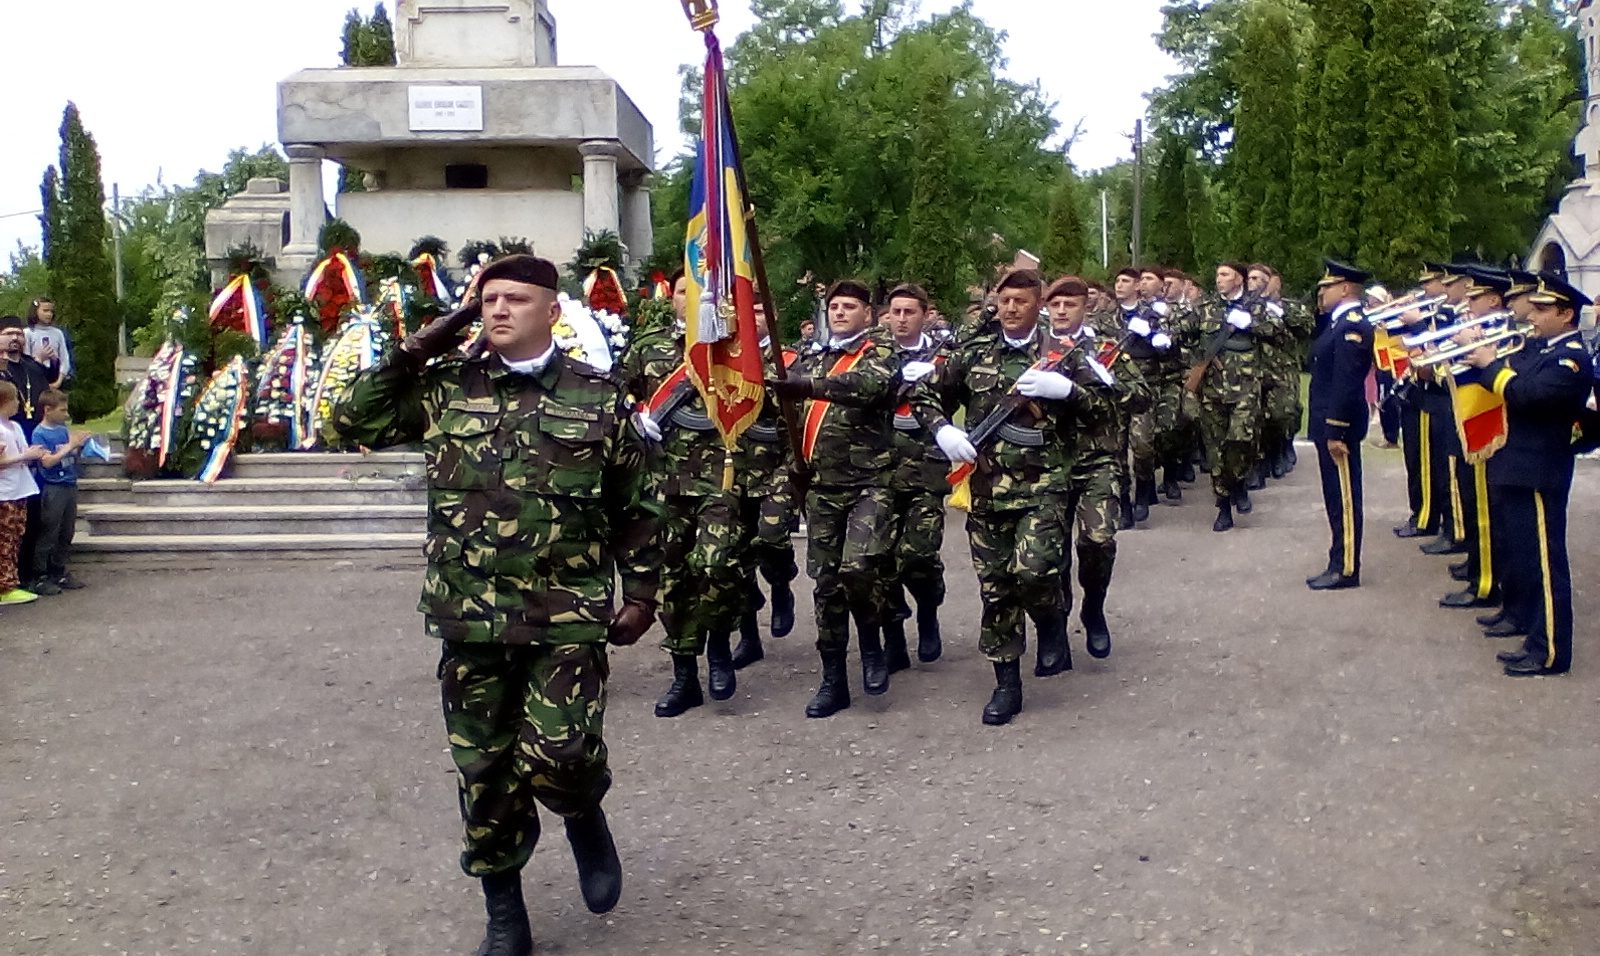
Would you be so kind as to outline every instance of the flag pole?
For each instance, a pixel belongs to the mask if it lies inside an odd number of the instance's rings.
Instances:
[[[776,380],[786,380],[788,376],[777,325],[778,317],[766,269],[763,250],[759,237],[754,204],[748,202],[750,195],[746,182],[742,152],[736,130],[730,122],[728,132],[742,194],[748,203],[745,212],[747,238],[751,248],[751,261],[767,321],[769,342],[766,358],[774,368]],[[795,401],[779,398],[779,404],[792,455],[792,468],[802,497],[810,476],[809,466],[801,457],[802,435],[799,423],[799,410]],[[694,30],[708,35],[720,20],[716,0],[680,0]]]

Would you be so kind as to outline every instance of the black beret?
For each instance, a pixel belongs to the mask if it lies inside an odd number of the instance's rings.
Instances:
[[[478,288],[482,289],[490,280],[500,279],[524,283],[556,291],[559,287],[559,271],[551,261],[525,254],[513,254],[493,261],[484,267],[478,277]]]
[[[835,282],[827,292],[825,302],[829,305],[835,298],[842,297],[854,298],[869,306],[872,304],[872,295],[869,289],[863,284],[857,281],[849,279],[842,279]]]
[[[1082,297],[1088,295],[1089,287],[1084,280],[1076,276],[1064,276],[1050,285],[1044,296],[1045,300],[1049,301],[1059,297]]]

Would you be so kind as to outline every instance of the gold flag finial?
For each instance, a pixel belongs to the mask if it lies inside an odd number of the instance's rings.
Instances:
[[[683,6],[692,26],[695,30],[703,32],[709,30],[719,22],[719,15],[717,7],[717,0],[681,0]]]

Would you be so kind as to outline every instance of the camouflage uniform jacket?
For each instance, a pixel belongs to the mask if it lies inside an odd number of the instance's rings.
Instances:
[[[949,492],[948,474],[951,464],[933,440],[931,434],[914,415],[909,401],[913,386],[902,385],[899,390],[901,405],[896,409],[894,442],[895,470],[891,485],[897,490],[918,490],[944,494]],[[902,369],[907,363],[915,361],[946,361],[951,345],[941,352],[935,342],[925,336],[923,343],[917,348],[894,347],[896,368]]]
[[[333,426],[345,440],[375,448],[422,441],[426,453],[429,493],[426,576],[420,605],[429,635],[446,640],[484,643],[561,645],[604,642],[612,610],[614,579],[620,571],[623,594],[628,601],[654,604],[661,561],[656,545],[659,509],[643,498],[644,448],[631,426],[618,379],[556,352],[547,366],[532,377],[512,371],[493,352],[472,358],[455,356],[419,371],[409,358],[395,352],[356,379],[336,404]]]
[[[816,397],[803,403],[801,411],[802,432],[816,431],[810,463],[814,485],[828,487],[888,487],[894,466],[894,412],[899,381],[898,370],[891,347],[869,331],[844,346],[831,346],[806,352],[795,363],[793,375],[813,379]],[[829,374],[848,355],[856,359],[847,372]],[[818,403],[827,402],[825,410]]]
[[[1247,294],[1231,301],[1216,295],[1204,303],[1184,323],[1186,348],[1195,364],[1202,359],[1216,337],[1225,327],[1229,330],[1216,360],[1226,364],[1249,360],[1252,367],[1259,367],[1259,345],[1263,342],[1282,344],[1289,341],[1289,331],[1283,320],[1284,314],[1282,307],[1267,302],[1258,296]],[[1237,311],[1247,312],[1252,320],[1249,327],[1242,330],[1227,325],[1228,316]]]
[[[689,395],[666,420],[658,422],[664,434],[659,446],[653,448],[648,467],[651,486],[658,494],[709,497],[722,494],[725,454],[723,441],[707,414],[702,396],[686,378]],[[683,338],[673,327],[648,332],[635,341],[624,357],[619,372],[631,402],[641,403],[649,400],[684,362]]]
[[[979,449],[979,459],[971,483],[974,510],[1026,508],[1048,495],[1069,492],[1071,472],[1078,454],[1078,429],[1099,424],[1111,414],[1110,405],[1082,350],[1068,351],[1062,372],[1078,385],[1064,401],[1030,401],[1012,416],[996,436]],[[937,370],[915,385],[911,398],[914,413],[931,434],[936,434],[959,409],[965,408],[967,429],[974,429],[1010,395],[1018,378],[1053,349],[1054,339],[1040,326],[1025,345],[1014,346],[1000,333],[979,335],[961,344]]]
[[[1124,433],[1132,416],[1148,411],[1152,407],[1155,397],[1138,364],[1126,350],[1119,350],[1107,370],[1113,379],[1109,385],[1097,381],[1089,387],[1100,389],[1111,408],[1111,414],[1104,414],[1083,423],[1077,433],[1077,459],[1073,471],[1073,478],[1081,479],[1102,468],[1113,466],[1126,446]],[[1114,346],[1121,341],[1094,334],[1087,339],[1086,347],[1097,354],[1105,347]],[[1099,332],[1087,327],[1083,331]],[[1059,339],[1065,346],[1069,340]]]
[[[768,388],[759,417],[739,438],[735,456],[735,482],[742,495],[748,497],[764,497],[789,479],[788,466],[790,461],[789,438],[780,403],[774,393]],[[798,356],[796,350],[784,349],[784,360],[792,367]],[[763,344],[762,348],[764,356],[769,345]]]

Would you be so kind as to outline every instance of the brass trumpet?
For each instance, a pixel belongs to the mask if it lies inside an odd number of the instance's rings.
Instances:
[[[1446,347],[1430,349],[1423,354],[1412,359],[1412,365],[1428,368],[1448,364],[1452,374],[1458,374],[1470,367],[1463,364],[1457,364],[1457,360],[1482,348],[1493,347],[1497,358],[1503,358],[1521,351],[1526,344],[1527,328],[1520,326],[1510,326],[1489,334],[1478,340]]]
[[[1423,298],[1423,293],[1418,292],[1367,313],[1367,320],[1373,324],[1382,324],[1391,329],[1400,327],[1404,324],[1398,321],[1399,317],[1413,310],[1420,310],[1426,314],[1434,311],[1445,302],[1446,297],[1442,295],[1430,298]]]
[[[1433,343],[1452,338],[1464,330],[1508,322],[1515,317],[1508,311],[1502,310],[1461,322],[1451,326],[1424,333],[1401,337],[1402,344],[1408,348],[1425,348]]]

